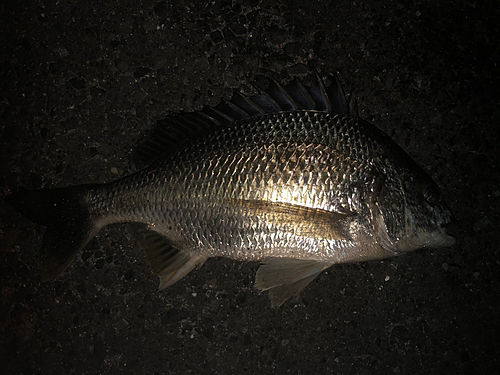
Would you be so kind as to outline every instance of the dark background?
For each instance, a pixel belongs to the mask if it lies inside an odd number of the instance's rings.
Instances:
[[[137,170],[131,155],[138,140],[171,112],[200,110],[206,104],[214,105],[237,89],[250,93],[253,78],[272,71],[284,82],[296,76],[303,77],[311,63],[323,74],[337,72],[357,97],[361,116],[379,126],[408,151],[438,183],[461,226],[457,244],[449,249],[423,250],[389,260],[336,266],[321,275],[296,299],[276,310],[252,286],[258,264],[213,259],[165,292],[156,292],[157,282],[130,227],[121,224],[104,229],[77,258],[72,267],[52,283],[40,286],[37,260],[44,228],[30,222],[0,201],[0,243],[0,359],[2,372],[12,374],[187,374],[284,374],[490,374],[499,368],[499,173],[499,6],[497,1],[205,1],[115,1],[2,1],[0,27],[1,198],[20,189],[37,189],[109,181]]]

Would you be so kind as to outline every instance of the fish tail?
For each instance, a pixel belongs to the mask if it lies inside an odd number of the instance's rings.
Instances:
[[[80,250],[95,236],[101,227],[92,218],[84,199],[88,192],[100,185],[81,185],[73,187],[43,190],[20,191],[6,197],[6,202],[13,206],[16,210],[23,214],[29,219],[47,227],[43,240],[40,263],[41,281],[46,282],[53,280],[67,268]]]

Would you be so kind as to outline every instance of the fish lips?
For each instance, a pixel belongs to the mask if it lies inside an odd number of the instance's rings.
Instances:
[[[449,247],[455,244],[456,238],[447,233],[443,226],[432,232],[423,232],[417,235],[407,235],[400,239],[394,243],[396,252],[401,253],[424,248],[442,248]]]

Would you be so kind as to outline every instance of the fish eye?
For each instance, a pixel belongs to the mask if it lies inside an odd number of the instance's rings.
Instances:
[[[429,205],[434,206],[439,202],[440,198],[440,193],[437,187],[432,185],[428,185],[423,189],[422,193],[425,199]]]

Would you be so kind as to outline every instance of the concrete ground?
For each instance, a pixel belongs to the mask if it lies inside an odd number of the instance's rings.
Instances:
[[[268,298],[252,287],[258,265],[214,258],[169,289],[156,293],[157,281],[131,228],[123,224],[106,228],[85,248],[71,267],[53,283],[41,285],[37,262],[44,228],[25,219],[4,202],[0,202],[0,363],[8,374],[450,374],[490,374],[499,367],[499,259],[499,149],[500,97],[498,67],[500,60],[499,9],[496,1],[274,1],[170,1],[126,0],[105,2],[20,0],[0,4],[0,198],[20,189],[37,189],[110,181],[138,169],[132,156],[135,145],[158,122],[173,112],[198,110],[230,96],[233,89],[249,92],[254,77],[271,72],[284,81],[306,74],[310,65],[322,73],[337,72],[357,97],[361,116],[379,126],[410,153],[435,179],[462,227],[456,245],[449,249],[423,250],[388,260],[336,266],[319,276],[298,298],[272,310]]]

